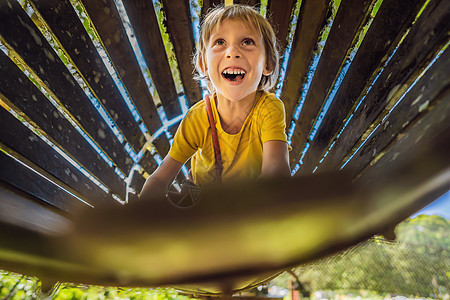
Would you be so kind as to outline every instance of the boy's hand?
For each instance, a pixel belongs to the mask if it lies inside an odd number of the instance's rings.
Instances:
[[[154,173],[148,178],[143,187],[140,194],[139,198],[145,200],[157,199],[161,199],[165,197],[169,186],[173,181],[176,176],[179,172],[183,164],[173,159],[168,155],[167,155],[160,166],[156,169]]]

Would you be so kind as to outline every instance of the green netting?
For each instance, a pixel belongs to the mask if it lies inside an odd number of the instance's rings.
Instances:
[[[380,238],[375,238],[348,251],[312,264],[303,266],[296,270],[300,281],[311,291],[326,290],[344,290],[348,291],[361,290],[368,290],[377,292],[381,294],[385,293],[437,298],[441,298],[449,294],[450,257],[448,249],[435,246],[414,245],[401,242],[389,242]]]

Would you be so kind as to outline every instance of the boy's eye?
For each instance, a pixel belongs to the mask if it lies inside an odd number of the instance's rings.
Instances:
[[[248,38],[249,39],[245,39],[243,42],[244,45],[251,45],[255,44],[253,40]]]
[[[216,40],[213,44],[214,45],[219,45],[220,46],[225,44],[225,41],[221,39]]]

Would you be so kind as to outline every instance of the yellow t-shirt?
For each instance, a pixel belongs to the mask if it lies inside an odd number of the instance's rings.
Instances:
[[[285,131],[285,111],[283,102],[277,98],[274,94],[266,92],[258,92],[252,109],[246,119],[239,133],[235,134],[228,134],[222,128],[216,105],[216,96],[211,97],[211,104],[217,131],[223,166],[222,180],[226,181],[244,179],[257,179],[261,173],[263,144],[267,141],[274,140],[288,141]],[[170,157],[183,164],[192,157],[191,166],[194,183],[199,186],[215,182],[216,176],[214,149],[205,102],[203,100],[192,106],[182,121],[175,135],[172,147],[169,152]]]

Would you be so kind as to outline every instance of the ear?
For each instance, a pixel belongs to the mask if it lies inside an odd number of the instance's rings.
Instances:
[[[272,72],[271,68],[270,68],[266,65],[263,70],[262,74],[265,76],[268,76],[272,74]]]
[[[208,77],[208,71],[206,65],[205,67],[205,63],[203,59],[199,57],[198,60],[198,64],[200,68],[200,69],[204,76]]]

